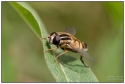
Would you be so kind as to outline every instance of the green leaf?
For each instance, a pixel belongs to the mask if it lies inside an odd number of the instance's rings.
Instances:
[[[77,60],[71,56],[64,55],[58,58],[58,62],[56,61],[55,60],[55,56],[52,51],[50,52],[48,52],[44,53],[45,59],[49,69],[56,80],[58,82],[98,82],[97,78],[95,76],[91,70],[92,69],[84,67],[80,60],[78,58]],[[48,34],[45,27],[44,27],[43,23],[40,18],[32,7],[30,7],[27,3],[23,2],[10,2],[10,3],[22,17],[29,25],[34,32],[36,33],[39,38],[44,37],[46,37]],[[51,48],[47,40],[42,40],[43,48],[45,50],[47,50]],[[60,52],[62,52],[61,49]],[[56,55],[58,54],[56,53],[55,53]]]

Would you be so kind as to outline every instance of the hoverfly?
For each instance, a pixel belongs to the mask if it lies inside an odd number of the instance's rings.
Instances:
[[[85,66],[86,67],[88,67],[84,62],[82,58],[82,55],[83,56],[94,62],[93,58],[86,52],[88,49],[87,44],[83,42],[82,42],[76,38],[74,36],[76,32],[75,28],[71,27],[68,28],[67,28],[62,32],[53,32],[48,36],[46,38],[42,38],[44,39],[49,38],[49,43],[52,44],[56,45],[56,47],[54,48],[49,49],[49,50],[43,52],[47,52],[51,50],[58,49],[60,47],[63,51],[64,49],[64,52],[60,54],[57,56],[56,57],[56,61],[58,57],[66,53],[68,50],[73,52],[78,53],[81,55],[80,59],[81,61]]]

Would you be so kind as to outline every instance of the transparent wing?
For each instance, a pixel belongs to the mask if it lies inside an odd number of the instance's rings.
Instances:
[[[90,54],[85,51],[78,48],[73,47],[75,46],[69,46],[73,49],[75,50],[73,51],[78,51],[81,55],[93,62],[95,62],[93,58],[89,55]]]
[[[94,59],[88,54],[90,53],[85,52],[87,51],[82,50],[81,53],[81,55],[94,62]]]
[[[74,36],[76,33],[76,31],[74,27],[69,27],[67,28],[63,31],[71,34]]]

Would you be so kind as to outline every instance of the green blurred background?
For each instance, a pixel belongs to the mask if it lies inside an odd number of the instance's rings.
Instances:
[[[99,81],[100,82],[122,82],[124,81],[123,76],[124,66],[123,68],[124,63],[123,44],[123,31],[123,2],[27,2],[35,9],[42,20],[49,33],[53,32],[54,31],[63,31],[66,27],[71,26],[75,27],[77,32],[75,36],[81,40],[82,41],[87,43],[89,47],[88,51],[93,58],[97,62],[93,63],[91,62],[86,59],[83,60],[89,65]],[[8,2],[3,2],[1,3],[2,7],[2,82],[56,82],[49,70],[45,62],[44,56],[43,55],[43,51],[42,44],[40,40],[21,17],[13,8]],[[67,53],[72,55],[75,54],[71,52]],[[79,57],[75,57],[78,58],[79,60]]]

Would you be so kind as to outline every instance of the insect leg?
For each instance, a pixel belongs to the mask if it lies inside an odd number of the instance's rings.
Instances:
[[[41,38],[39,39],[44,40],[42,39],[48,40],[46,39],[50,36],[48,35],[47,37]]]
[[[57,62],[57,58],[62,55],[68,52],[66,51],[68,50],[64,50],[64,52],[60,54],[58,56],[57,55],[55,59]]]
[[[58,49],[58,46],[54,47],[56,48],[47,49],[49,50],[44,51],[44,53],[49,51]]]
[[[82,55],[80,58],[81,62],[86,66],[84,67],[90,67],[88,66],[84,63],[84,62],[82,58]]]

